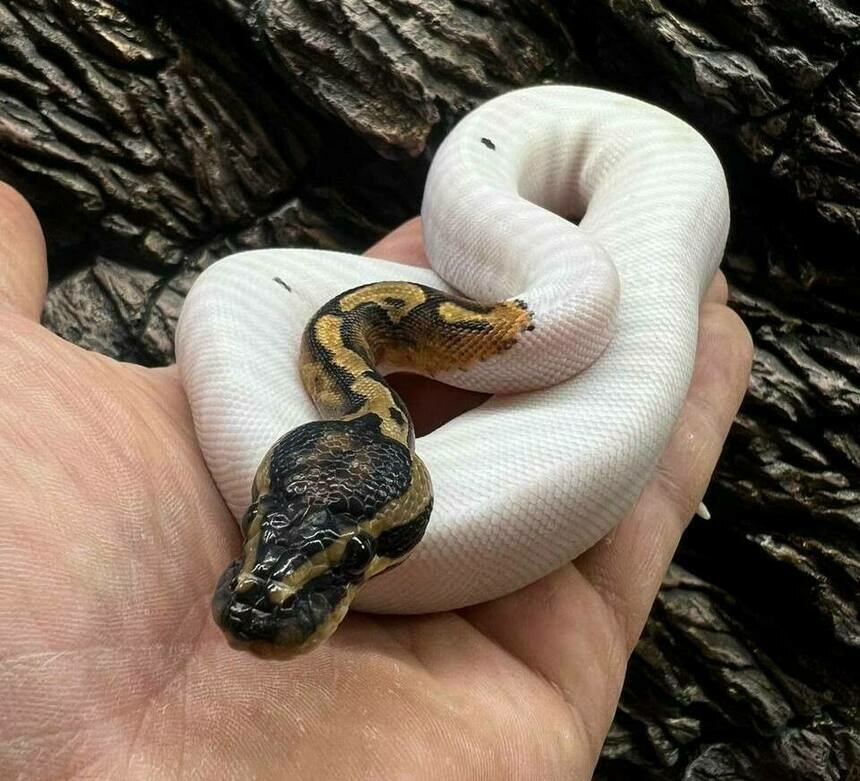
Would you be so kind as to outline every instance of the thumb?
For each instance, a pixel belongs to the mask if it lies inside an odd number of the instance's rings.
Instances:
[[[13,188],[0,181],[0,309],[10,308],[30,319],[38,320],[42,310],[47,283],[47,270],[45,242],[38,219],[27,201]]]

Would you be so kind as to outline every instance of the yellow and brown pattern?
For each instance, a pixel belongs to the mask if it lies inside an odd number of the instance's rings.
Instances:
[[[301,375],[306,388],[323,416],[348,419],[369,412],[380,415],[386,435],[408,444],[404,425],[399,418],[388,420],[390,409],[398,409],[408,422],[407,411],[375,369],[380,365],[409,367],[428,375],[455,369],[463,370],[512,346],[523,331],[531,328],[532,316],[523,302],[516,299],[486,306],[421,285],[404,282],[379,282],[348,291],[329,302],[312,319],[305,330],[300,359]]]
[[[327,638],[342,619],[356,593],[369,578],[402,561],[422,538],[432,507],[432,487],[427,470],[414,451],[414,431],[407,408],[376,368],[381,365],[414,367],[426,375],[471,366],[512,346],[523,331],[532,328],[532,316],[523,302],[516,300],[486,305],[420,285],[403,282],[381,282],[349,290],[322,306],[305,328],[300,357],[301,378],[324,420],[306,424],[280,438],[262,460],[254,481],[251,504],[242,525],[245,540],[243,554],[224,572],[213,600],[215,620],[235,639],[259,650],[261,643],[281,646],[286,653],[302,653]]]

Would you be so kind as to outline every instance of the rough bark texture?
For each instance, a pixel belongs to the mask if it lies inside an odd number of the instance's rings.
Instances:
[[[34,202],[49,236],[52,283],[44,322],[82,346],[151,365],[170,361],[172,332],[185,293],[199,270],[229,251],[277,244],[357,249],[418,210],[424,172],[437,142],[460,115],[491,94],[547,79],[604,86],[647,98],[686,118],[713,141],[726,165],[734,200],[734,225],[724,266],[734,287],[733,301],[755,336],[757,352],[751,387],[707,499],[715,520],[692,523],[632,663],[622,702],[598,771],[598,778],[711,778],[841,779],[860,764],[860,623],[857,600],[860,583],[860,327],[857,320],[860,296],[860,10],[848,0],[487,0],[196,0],[179,3],[132,4],[102,0],[0,0],[0,173]]]

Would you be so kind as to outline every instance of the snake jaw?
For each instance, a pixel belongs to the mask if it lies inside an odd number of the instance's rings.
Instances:
[[[234,645],[254,651],[266,644],[279,646],[281,656],[305,652],[329,637],[344,617],[359,587],[367,580],[376,556],[375,540],[348,514],[335,513],[328,509],[296,512],[293,526],[284,523],[284,509],[269,510],[265,496],[255,507],[257,518],[249,524],[256,530],[246,541],[243,556],[234,561],[221,576],[212,601],[213,617]]]
[[[228,636],[233,646],[255,651],[258,643],[278,646],[282,655],[292,655],[305,652],[329,637],[343,619],[359,585],[365,580],[364,573],[346,576],[338,570],[332,570],[314,579],[282,600],[273,600],[271,584],[261,580],[241,591],[236,588],[237,575],[242,565],[242,559],[237,559],[225,571],[219,581],[212,603],[213,618]]]
[[[245,538],[242,557],[230,565],[219,582],[212,605],[214,619],[237,644],[276,644],[285,655],[307,651],[329,636],[344,617],[356,593],[368,579],[403,559],[423,535],[432,502],[426,468],[407,446],[384,435],[379,415],[369,413],[346,420],[313,421],[293,430],[274,443],[261,462],[254,481],[250,505],[240,525]]]

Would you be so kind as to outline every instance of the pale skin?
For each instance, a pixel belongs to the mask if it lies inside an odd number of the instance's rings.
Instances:
[[[263,660],[230,648],[210,617],[209,603],[218,574],[240,549],[239,533],[207,470],[195,440],[190,411],[175,367],[147,369],[94,354],[62,340],[38,324],[46,287],[45,245],[36,217],[17,192],[0,185],[0,595],[0,764],[11,777],[202,777],[493,778],[587,779],[591,775],[617,705],[627,663],[679,539],[703,494],[748,381],[752,350],[749,333],[726,304],[727,284],[718,273],[701,306],[697,363],[683,414],[657,472],[634,509],[611,536],[566,567],[507,597],[465,610],[419,617],[379,617],[352,613],[329,642],[309,656],[287,661]],[[400,385],[422,431],[474,404],[475,396],[409,380]],[[414,219],[367,251],[377,257],[424,265],[419,222]]]

